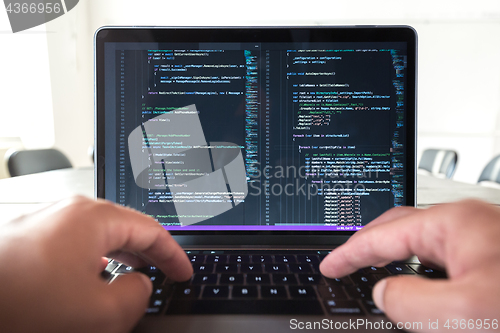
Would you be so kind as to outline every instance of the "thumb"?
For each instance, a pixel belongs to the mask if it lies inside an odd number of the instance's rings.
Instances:
[[[433,280],[421,277],[411,276],[397,276],[387,278],[380,281],[374,286],[373,293],[373,299],[378,308],[384,312],[393,322],[410,323],[421,323],[420,330],[429,328],[429,323],[437,321],[441,323],[443,319],[455,318],[460,311],[457,307],[462,303],[460,300],[463,292],[448,280]]]
[[[152,284],[148,277],[141,273],[131,273],[129,274],[119,275],[115,280],[106,287],[106,297],[112,300],[108,303],[111,307],[107,309],[114,323],[122,325],[122,329],[117,329],[117,331],[129,331],[139,320],[144,314],[149,302],[149,298],[152,292]]]

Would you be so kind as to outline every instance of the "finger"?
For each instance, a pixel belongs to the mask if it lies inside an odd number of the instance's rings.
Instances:
[[[492,205],[475,200],[465,200],[456,203],[439,205],[388,221],[357,233],[344,244],[333,251],[324,259],[320,266],[321,272],[328,277],[340,277],[351,273],[360,268],[371,265],[382,266],[396,260],[403,260],[413,255],[417,255],[421,260],[430,265],[445,268],[450,278],[458,277],[469,270],[476,269],[490,259],[496,259],[500,253],[500,249],[492,245],[497,243],[500,232],[500,226],[498,222],[500,214],[500,209]],[[475,230],[488,230],[487,234],[479,232],[472,232],[471,221],[473,221]]]
[[[384,279],[376,284],[373,290],[373,298],[376,305],[380,309],[394,322],[410,323],[419,322],[423,324],[424,329],[428,328],[429,322],[442,321],[442,319],[456,318],[457,314],[463,313],[463,308],[459,307],[463,304],[463,298],[464,288],[460,288],[458,284],[452,283],[448,280],[434,280],[412,276],[399,276]]]
[[[96,201],[79,197],[69,201],[68,205],[74,204],[69,211],[74,218],[74,209],[78,215],[85,216],[85,223],[78,223],[81,232],[92,233],[87,237],[94,242],[93,250],[96,256],[107,256],[118,251],[130,253],[157,267],[173,280],[182,281],[189,279],[192,274],[192,267],[187,255],[167,231],[152,218],[131,209],[119,206],[103,200]],[[71,230],[74,234],[74,224]]]
[[[137,212],[115,206],[116,211],[116,215],[110,222],[106,231],[108,236],[107,252],[116,251],[131,252],[147,262],[157,266],[161,270],[168,276],[177,281],[184,281],[190,278],[192,274],[192,267],[184,251],[164,228],[151,218]]]
[[[140,214],[141,219],[134,220],[127,220],[123,223],[113,223],[108,230],[108,235],[113,235],[113,240],[108,244],[108,250],[115,251],[119,249],[124,252],[131,252],[146,262],[156,266],[168,276],[177,281],[184,281],[190,278],[192,274],[192,266],[188,259],[186,254],[168,232],[155,221]]]
[[[418,212],[419,210],[413,207],[408,207],[404,206],[394,208],[387,211],[366,225],[362,230],[358,231],[350,238],[348,242],[356,242],[357,238],[366,233],[370,233],[372,228],[382,225],[389,222],[409,216]],[[321,265],[321,270],[324,275],[332,277],[341,277],[333,271],[338,267],[342,267],[342,263],[337,263],[335,258],[332,263],[332,256],[338,256],[337,252],[338,248],[333,251],[336,254],[327,256]],[[348,274],[360,267],[350,267],[346,269],[348,270]],[[372,266],[376,263],[371,263]]]
[[[102,257],[101,260],[101,271],[105,270],[108,264],[108,259],[104,257]]]
[[[143,267],[149,264],[151,264],[136,255],[132,253],[120,251],[116,251],[108,254],[108,256],[126,265],[131,266],[135,268]]]
[[[407,215],[405,211],[397,218],[393,220],[384,221],[373,227],[362,232],[357,233],[344,244],[333,251],[324,259],[320,265],[320,270],[325,276],[332,277],[339,277],[344,276],[353,272],[360,268],[371,265],[378,266],[383,266],[395,260],[402,260],[416,254],[425,258],[433,258],[438,261],[438,264],[442,264],[442,254],[434,255],[442,248],[430,242],[422,242],[423,239],[432,239],[433,236],[428,233],[426,226],[428,217],[425,211],[415,211]]]
[[[101,310],[108,314],[110,322],[115,323],[123,327],[115,327],[112,329],[121,332],[129,331],[139,320],[144,314],[147,307],[152,290],[152,285],[147,276],[140,273],[132,273],[118,276],[111,284],[104,287],[102,293],[103,302],[101,303],[105,308]]]

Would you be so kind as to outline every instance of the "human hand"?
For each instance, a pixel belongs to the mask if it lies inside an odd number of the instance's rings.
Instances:
[[[384,266],[393,261],[404,260],[415,254],[423,264],[447,270],[448,280],[434,280],[413,276],[398,276],[386,278],[378,282],[373,289],[373,298],[376,304],[393,322],[422,322],[423,331],[438,331],[428,329],[428,323],[438,320],[440,331],[449,331],[442,325],[455,319],[468,321],[489,319],[490,328],[487,332],[495,331],[491,325],[493,319],[500,320],[500,284],[498,280],[500,273],[500,208],[478,201],[469,200],[451,204],[441,205],[422,210],[409,207],[401,207],[390,210],[353,235],[347,242],[330,253],[320,264],[320,270],[326,277],[337,278],[349,274],[360,268],[370,266]],[[471,331],[479,331],[477,326]]]
[[[100,276],[106,264],[101,257],[110,256],[132,266],[154,264],[173,280],[180,281],[189,279],[192,273],[192,267],[185,253],[164,228],[151,218],[138,212],[103,201],[78,197],[55,204],[40,211],[0,225],[0,303],[0,332],[127,332],[144,314],[152,289],[150,280],[140,272],[120,276],[110,284]]]

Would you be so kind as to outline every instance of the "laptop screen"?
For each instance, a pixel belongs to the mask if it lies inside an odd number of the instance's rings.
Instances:
[[[173,231],[356,231],[385,211],[396,206],[415,204],[415,79],[416,44],[414,31],[408,28],[317,28],[142,29],[104,28],[96,33],[96,56],[97,188],[98,196],[138,210],[153,217],[167,229]]]

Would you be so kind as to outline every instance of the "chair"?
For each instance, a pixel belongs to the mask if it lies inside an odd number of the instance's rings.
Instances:
[[[448,178],[452,178],[455,171],[458,159],[458,155],[455,151],[449,150],[430,149],[426,149],[423,153],[420,161],[418,167],[420,169],[426,170],[433,175],[439,177]]]
[[[480,175],[479,180],[478,178],[478,183],[484,182],[486,181],[498,183],[500,184],[500,155],[494,157],[485,167]]]
[[[72,165],[68,158],[61,152],[55,149],[24,150],[19,150],[11,149],[6,153],[5,158],[10,175],[13,177],[41,172],[66,168],[71,168]]]

